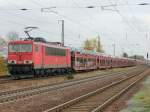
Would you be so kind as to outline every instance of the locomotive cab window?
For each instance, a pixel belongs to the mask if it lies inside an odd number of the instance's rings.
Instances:
[[[32,44],[10,44],[9,47],[9,52],[32,52]]]

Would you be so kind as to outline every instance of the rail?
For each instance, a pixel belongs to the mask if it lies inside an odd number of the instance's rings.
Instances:
[[[96,90],[87,94],[86,94],[74,99],[59,105],[45,111],[43,112],[58,112],[62,111],[62,110],[67,108],[73,105],[79,103],[77,102],[81,102],[83,101],[91,96],[92,96],[106,90],[106,89],[111,88],[111,87],[119,84],[132,78],[139,75],[143,75],[143,76],[139,78],[131,84],[115,95],[106,101],[101,105],[97,107],[97,108],[92,111],[93,112],[97,112],[103,109],[108,105],[122,94],[128,90],[130,88],[136,83],[140,80],[144,78],[145,76],[147,76],[142,74],[146,74],[150,72],[150,70],[147,70],[147,71],[143,73],[139,73],[126,78],[121,80],[117,82],[115,82],[106,86]]]

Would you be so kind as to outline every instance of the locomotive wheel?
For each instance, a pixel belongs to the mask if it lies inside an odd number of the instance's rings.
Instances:
[[[58,75],[62,75],[62,70],[60,69],[57,70]]]
[[[36,69],[38,70],[35,70],[35,77],[39,77],[40,75],[40,70]]]
[[[65,74],[65,70],[63,69],[61,69],[61,74],[64,75]]]
[[[42,69],[40,72],[40,74],[43,78],[45,75],[45,70]]]
[[[47,71],[48,77],[51,73],[52,75],[52,70],[50,69],[48,69]]]
[[[37,77],[36,70],[34,70],[33,76],[36,77]]]
[[[48,77],[49,73],[49,70],[47,69],[43,72],[45,72],[45,75],[43,76]]]

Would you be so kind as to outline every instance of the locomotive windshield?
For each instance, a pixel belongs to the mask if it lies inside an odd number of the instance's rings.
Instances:
[[[10,44],[9,47],[9,52],[32,52],[32,45],[30,44]]]

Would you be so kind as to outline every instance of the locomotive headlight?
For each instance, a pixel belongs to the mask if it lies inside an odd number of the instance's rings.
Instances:
[[[24,64],[32,64],[32,60],[24,60]]]
[[[16,60],[8,60],[8,63],[11,64],[16,64]]]

